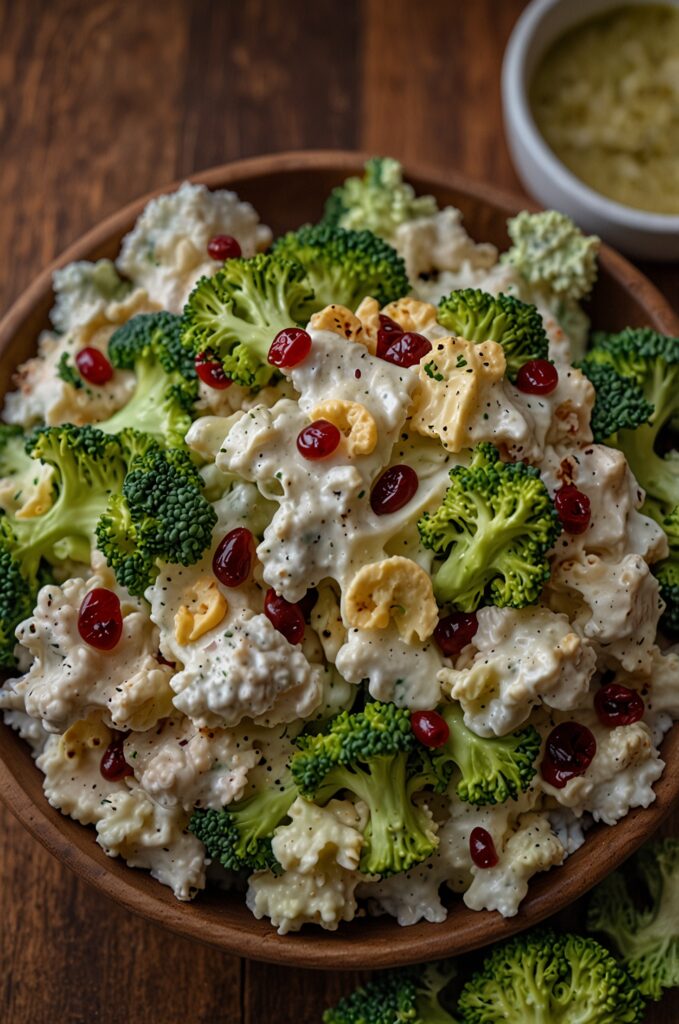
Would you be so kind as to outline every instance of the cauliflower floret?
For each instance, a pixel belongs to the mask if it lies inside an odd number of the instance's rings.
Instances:
[[[514,388],[511,395],[515,405],[523,414],[533,428],[536,461],[541,460],[548,445],[567,444],[571,446],[578,444],[589,444],[592,440],[590,421],[595,398],[595,391],[590,381],[581,371],[565,363],[558,363],[557,367],[558,381],[556,388],[546,396],[531,395]]]
[[[596,655],[590,645],[573,631],[568,618],[538,607],[518,609],[486,607],[478,611],[478,630],[472,642],[476,652],[470,664],[463,668],[444,668],[437,675],[447,693],[463,706],[466,726],[482,736],[504,735],[519,727],[529,716],[531,708],[542,702],[550,707],[564,709],[577,707],[586,695],[595,669]]]
[[[665,535],[655,521],[639,512],[644,496],[633,476],[621,451],[598,444],[592,444],[576,450],[558,447],[548,448],[540,468],[543,481],[552,495],[564,484],[573,484],[590,498],[591,522],[583,534],[562,533],[555,547],[556,559],[561,561],[579,558],[589,554],[616,560],[628,554],[638,554],[650,563],[667,556],[668,550]]]
[[[404,259],[410,282],[416,282],[420,275],[428,275],[435,271],[458,271],[463,267],[487,269],[497,262],[498,255],[496,247],[489,243],[475,243],[467,233],[462,223],[462,214],[458,209],[449,206],[431,215],[419,217],[398,225],[392,243]]]
[[[657,581],[641,555],[628,554],[618,562],[611,563],[590,554],[582,561],[561,562],[554,568],[545,596],[551,607],[561,612],[567,612],[576,630],[596,650],[601,667],[621,667],[627,672],[648,676],[651,671],[657,629],[663,606]]]
[[[96,823],[97,841],[107,855],[111,857],[121,856],[130,867],[147,868],[156,880],[170,887],[178,900],[191,900],[205,885],[205,854],[203,844],[186,830],[189,817],[180,807],[168,808],[160,806],[137,786],[110,794],[104,804],[103,811]]]
[[[347,631],[342,619],[339,600],[334,588],[331,584],[327,583],[319,588],[318,598],[311,613],[310,621],[319,638],[325,658],[331,663],[335,663],[339,651],[346,642],[347,638]]]
[[[257,919],[267,916],[281,935],[298,930],[306,923],[315,923],[327,930],[335,930],[341,921],[351,921],[357,913],[355,890],[362,877],[358,870],[364,831],[368,816],[365,805],[332,799],[323,809],[298,797],[289,810],[291,822],[276,829],[272,844],[274,854],[285,870],[278,876],[269,871],[257,872],[250,877],[246,903]]]
[[[116,262],[118,269],[136,284],[144,287],[155,302],[171,312],[180,312],[194,285],[201,277],[213,275],[222,264],[208,256],[207,245],[211,237],[224,234],[232,236],[239,242],[243,257],[248,258],[267,247],[272,237],[270,229],[260,223],[257,213],[249,203],[241,202],[235,193],[223,190],[211,192],[206,186],[184,182],[176,192],[159,196],[148,203],[132,230],[123,240],[120,254]]]
[[[595,820],[612,825],[624,817],[634,807],[648,807],[655,799],[653,785],[662,775],[664,763],[654,745],[648,725],[642,721],[610,729],[600,724],[593,711],[582,710],[577,713],[577,721],[592,732],[596,741],[596,753],[585,773],[569,780],[563,788],[557,788],[542,778],[541,787],[560,804],[571,809],[578,817],[588,811]]]
[[[23,711],[18,709],[14,710],[6,709],[3,713],[3,720],[6,725],[18,733],[19,737],[28,744],[34,757],[38,756],[43,750],[50,734],[45,729],[42,722],[31,717]]]
[[[496,910],[504,917],[513,917],[518,911],[520,904],[527,894],[529,881],[536,873],[548,870],[553,866],[561,864],[566,856],[566,851],[553,831],[547,815],[531,812],[520,817],[515,831],[498,854],[498,863],[495,867],[482,869],[472,866],[473,881],[462,897],[465,903],[472,910]]]
[[[106,384],[98,386],[76,379],[78,386],[63,378],[59,372],[60,361],[65,358],[72,367],[75,354],[84,347],[92,347],[106,354],[109,338],[115,329],[139,313],[156,310],[145,291],[138,289],[118,302],[111,302],[85,322],[79,323],[62,337],[44,331],[39,338],[37,355],[19,366],[12,379],[16,390],[6,394],[3,417],[7,422],[28,427],[44,422],[48,425],[57,425],[68,422],[80,425],[106,419],[125,404],[132,395],[135,385],[134,373],[118,369]]]
[[[48,731],[59,732],[92,710],[99,708],[107,725],[119,729],[148,729],[171,711],[172,691],[169,684],[172,669],[157,662],[158,634],[141,601],[129,598],[120,590],[123,618],[122,636],[113,651],[98,650],[83,641],[78,630],[78,613],[85,595],[99,586],[116,591],[115,581],[109,570],[103,569],[87,580],[77,578],[68,580],[61,586],[45,586],[40,590],[34,614],[17,628],[18,642],[33,656],[34,661],[26,674],[8,684],[11,689],[0,692],[0,706],[7,706],[13,692],[20,695],[30,716],[41,719]]]
[[[260,761],[260,751],[253,746],[253,728],[245,731],[199,728],[189,719],[175,716],[164,720],[155,728],[142,733],[132,733],[126,738],[124,746],[126,760],[132,766],[138,783],[156,802],[165,807],[179,806],[189,813],[195,805],[217,809],[243,796],[249,771]]]
[[[353,628],[348,630],[346,642],[338,651],[335,664],[338,670],[347,681],[358,685],[363,679],[367,679],[370,694],[377,700],[392,701],[401,707],[407,707],[413,710],[431,708],[439,702],[441,691],[437,676],[445,663],[436,644],[431,641],[424,643],[406,643],[399,635],[394,626],[384,630],[365,630]]]
[[[118,274],[112,261],[108,259],[101,259],[96,262],[82,261],[74,262],[56,270],[53,275],[53,288],[55,299],[55,305],[50,313],[50,318],[56,329],[61,335],[76,327],[86,324],[100,315],[110,303],[122,301],[131,289],[131,284],[123,280]]]
[[[657,647],[652,650],[652,664],[649,681],[646,685],[646,704],[648,712],[655,714],[666,713],[674,720],[679,720],[679,654],[673,649],[662,652]]]

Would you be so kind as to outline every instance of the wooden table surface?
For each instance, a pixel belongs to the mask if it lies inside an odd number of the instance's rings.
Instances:
[[[163,0],[0,0],[0,237],[4,254],[0,276],[0,310],[5,310],[38,270],[87,228],[137,195],[201,168],[253,154],[311,147],[357,148],[417,160],[520,191],[502,135],[499,84],[502,50],[523,0],[429,0],[425,6],[406,0]],[[180,939],[125,912],[79,881],[38,846],[3,807],[0,811],[0,1018],[3,1023],[206,1024],[314,1024],[325,1006],[354,984],[355,977],[288,970],[250,963]],[[676,300],[679,267],[644,268]],[[666,1024],[679,1019],[679,997],[649,1012],[648,1021]]]

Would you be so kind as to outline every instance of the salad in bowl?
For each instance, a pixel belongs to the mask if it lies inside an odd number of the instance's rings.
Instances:
[[[286,934],[311,923],[331,930],[361,914],[390,914],[402,925],[445,920],[451,900],[513,917],[535,874],[555,868],[584,843],[591,823],[616,824],[633,808],[650,806],[664,766],[658,747],[679,712],[679,510],[679,458],[671,443],[679,412],[679,340],[637,326],[614,334],[591,331],[581,303],[596,283],[598,243],[558,212],[522,213],[509,221],[509,251],[469,238],[458,210],[414,193],[391,158],[377,158],[329,195],[323,218],[274,239],[251,206],[231,192],[190,184],[150,201],[113,261],[74,262],[55,273],[52,329],[41,336],[37,355],[18,367],[0,427],[0,657],[7,677],[0,694],[4,719],[32,748],[49,804],[89,827],[105,852],[149,872],[185,901],[210,884],[240,890],[252,913]]]

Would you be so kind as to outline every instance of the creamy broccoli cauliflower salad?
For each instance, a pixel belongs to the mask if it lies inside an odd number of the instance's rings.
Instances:
[[[670,645],[679,627],[679,457],[671,448],[671,422],[679,417],[679,340],[639,328],[592,336],[581,303],[594,285],[598,243],[557,212],[523,213],[508,222],[512,246],[504,254],[467,236],[459,211],[413,193],[396,161],[378,157],[331,194],[321,220],[274,240],[251,206],[232,193],[188,184],[149,203],[113,261],[77,262],[55,273],[54,329],[41,335],[37,355],[18,368],[0,429],[0,656],[9,676],[0,692],[4,718],[32,747],[50,805],[93,829],[104,852],[150,872],[184,901],[211,882],[241,890],[250,910],[284,934],[311,923],[330,930],[360,914],[391,914],[402,924],[443,921],[455,897],[471,908],[515,915],[534,875],[556,867],[581,845],[591,822],[614,825],[632,808],[649,806],[664,766],[658,746],[679,711],[679,656]]]

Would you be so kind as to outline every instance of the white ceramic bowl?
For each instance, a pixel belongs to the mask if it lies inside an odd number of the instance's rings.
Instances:
[[[613,246],[631,255],[648,259],[663,260],[679,259],[679,215],[666,215],[634,209],[605,197],[582,182],[554,154],[537,128],[529,105],[528,88],[539,61],[552,43],[579,22],[605,11],[624,5],[625,0],[533,0],[519,18],[506,49],[502,72],[502,95],[506,135],[516,170],[525,188],[544,206],[557,209],[571,216],[584,230],[596,233]],[[665,4],[679,7],[679,0],[661,0]],[[634,0],[636,4],[658,2],[658,0]]]

